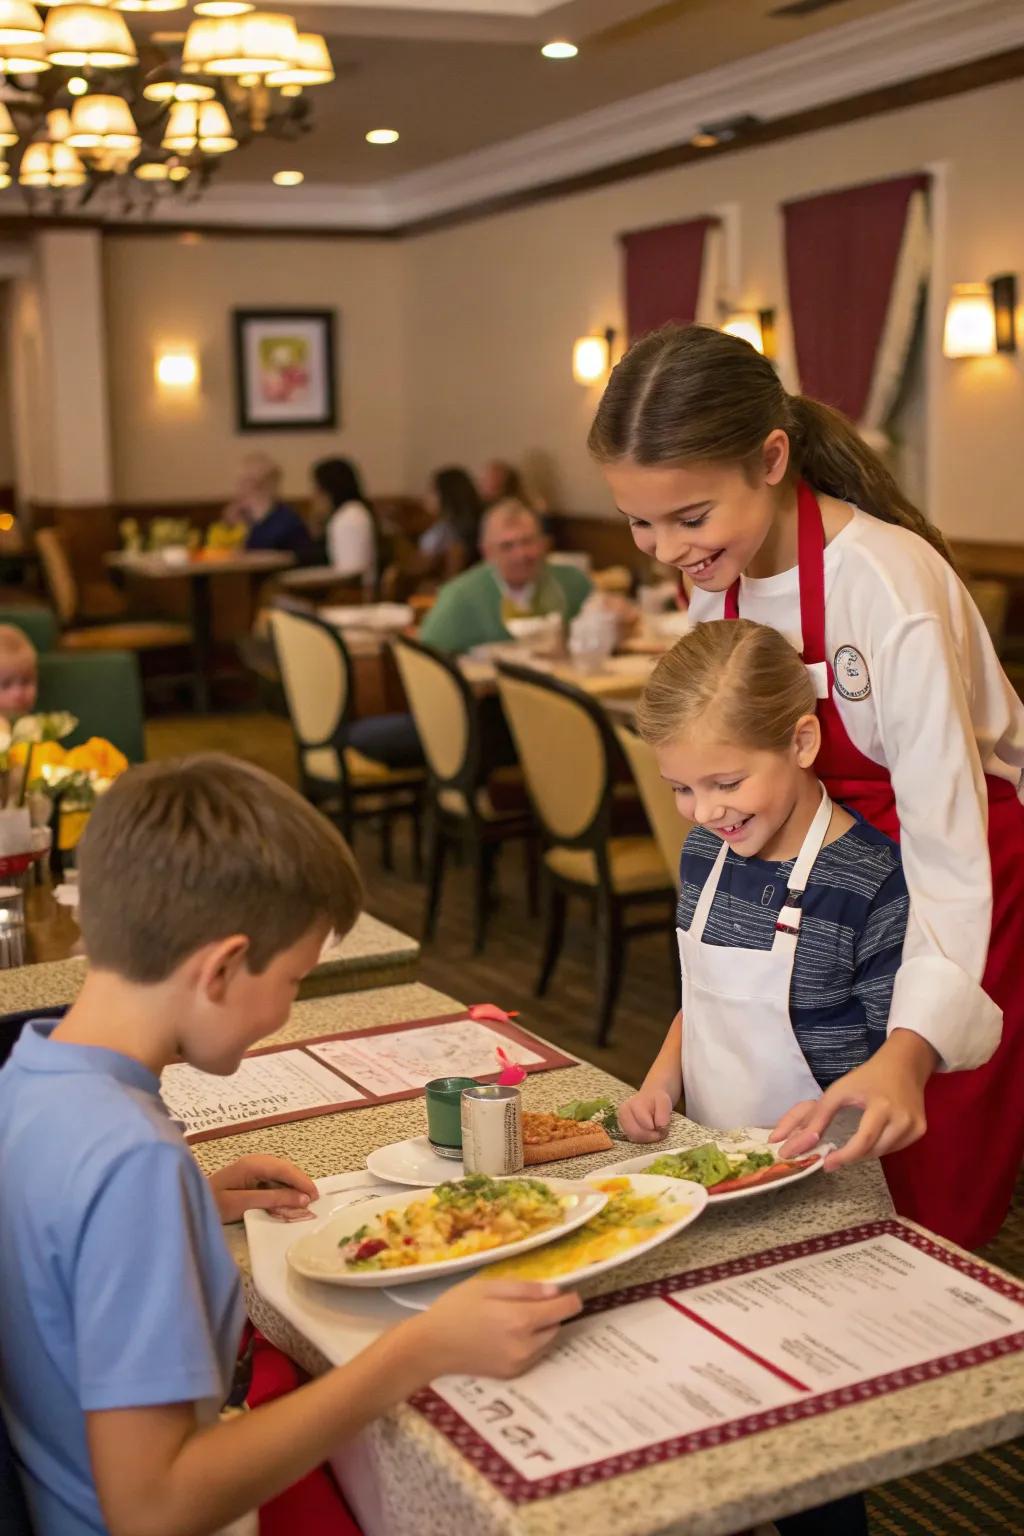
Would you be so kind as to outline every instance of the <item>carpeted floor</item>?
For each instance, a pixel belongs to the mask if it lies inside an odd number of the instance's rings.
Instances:
[[[485,954],[475,958],[471,952],[472,894],[464,872],[455,868],[447,878],[436,942],[422,954],[420,977],[426,983],[463,999],[493,1001],[522,1011],[524,1024],[632,1083],[638,1083],[656,1051],[677,1003],[668,945],[659,935],[637,940],[630,951],[611,1044],[603,1050],[593,1045],[593,930],[585,907],[570,913],[563,958],[545,1000],[532,997],[537,957],[537,927],[526,911],[523,872],[518,851],[512,849],[499,863],[497,901]],[[1024,1536],[1024,1442],[1016,1442],[871,1491],[869,1501],[872,1536]],[[158,720],[148,728],[151,757],[214,749],[236,753],[294,782],[294,754],[288,725],[272,715]],[[395,871],[383,870],[373,832],[362,828],[355,848],[367,882],[369,911],[383,920],[418,936],[423,916],[423,887],[411,879],[408,849],[397,839]],[[1024,1181],[1013,1210],[997,1241],[985,1251],[985,1258],[1024,1278]]]

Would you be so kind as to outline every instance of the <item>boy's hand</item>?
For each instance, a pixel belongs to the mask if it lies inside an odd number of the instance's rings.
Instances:
[[[863,1111],[858,1129],[843,1147],[828,1155],[823,1166],[830,1171],[870,1157],[880,1157],[899,1150],[921,1138],[927,1129],[923,1091],[940,1058],[927,1041],[909,1030],[897,1029],[871,1059],[835,1082],[818,1100],[800,1103],[782,1117],[774,1129],[769,1140],[781,1143],[781,1157],[799,1157],[811,1149],[824,1135],[834,1116],[845,1107],[857,1107]]]
[[[223,1223],[239,1221],[247,1209],[262,1209],[282,1215],[301,1212],[319,1194],[315,1185],[294,1163],[277,1157],[253,1154],[241,1158],[208,1178]]]
[[[560,1324],[577,1315],[583,1304],[574,1292],[561,1292],[556,1285],[481,1278],[454,1287],[418,1318],[404,1326],[419,1333],[424,1367],[430,1379],[449,1374],[481,1375],[501,1379],[516,1376],[532,1365],[556,1338]]]
[[[632,1141],[648,1143],[665,1139],[674,1106],[670,1094],[663,1088],[645,1086],[621,1104],[618,1110],[619,1125],[626,1137]]]

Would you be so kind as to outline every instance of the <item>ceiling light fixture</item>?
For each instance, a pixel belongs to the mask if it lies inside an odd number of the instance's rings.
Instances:
[[[70,94],[75,97],[82,96],[88,93],[89,87],[88,83],[82,76],[75,76],[67,81],[67,89]]]
[[[370,130],[365,136],[367,142],[374,145],[389,145],[398,141],[400,136],[397,130],[383,128]]]
[[[40,74],[52,68],[51,64],[46,55],[41,37],[33,43],[11,44],[0,42],[0,72],[13,77],[22,74]]]
[[[51,9],[46,19],[44,43],[51,64],[63,67],[111,69],[127,68],[137,63],[136,47],[122,15],[116,11],[91,5],[70,4]]]
[[[325,39],[321,35],[313,33],[299,33],[297,39],[297,46],[292,64],[288,68],[267,74],[266,85],[273,87],[300,87],[330,83],[336,77]]]
[[[241,16],[225,19],[203,18],[191,24],[184,44],[183,62],[185,71],[228,76],[263,76],[290,69],[298,51],[298,36],[294,20],[285,14],[252,11]]]
[[[229,18],[239,16],[252,11],[256,7],[248,0],[200,0],[194,7],[194,13],[199,16],[219,18]]]
[[[70,130],[65,141],[77,150],[98,150],[131,151],[136,155],[141,147],[141,139],[127,102],[123,98],[110,95],[91,94],[76,99],[71,111]]]
[[[87,175],[85,166],[75,150],[66,144],[38,140],[28,145],[22,158],[19,170],[19,182],[25,186],[38,189],[51,188],[59,190],[81,186],[86,182]]]
[[[546,58],[556,60],[567,60],[576,57],[579,51],[577,45],[567,40],[553,40],[542,46],[541,53]]]
[[[165,128],[162,143],[163,149],[180,154],[190,154],[196,149],[205,154],[222,154],[237,148],[238,143],[226,110],[219,101],[200,102],[177,102],[172,105]]]
[[[18,142],[18,134],[7,106],[4,102],[0,100],[0,148],[10,148]]]
[[[304,180],[304,172],[292,170],[283,170],[275,173],[272,178],[274,184],[283,187],[294,187],[300,185]]]
[[[165,103],[180,101],[200,101],[213,99],[216,93],[215,85],[200,75],[186,75],[178,65],[167,63],[154,70],[147,76],[143,86],[143,96],[150,101]]]
[[[41,40],[44,30],[43,23],[35,7],[27,0],[0,0],[0,46],[30,44]]]

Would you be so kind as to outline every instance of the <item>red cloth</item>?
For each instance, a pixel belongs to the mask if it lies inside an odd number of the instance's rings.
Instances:
[[[321,1466],[260,1508],[260,1536],[353,1536],[362,1536],[329,1469]],[[253,1355],[251,1384],[247,1399],[251,1409],[270,1402],[301,1386],[305,1378],[292,1361],[268,1342],[257,1330],[252,1333]]]
[[[801,389],[859,421],[865,413],[893,285],[911,194],[928,187],[928,176],[918,175],[847,189],[786,204],[783,208],[789,302]]]
[[[1002,1041],[991,1061],[972,1071],[933,1075],[924,1094],[928,1131],[917,1143],[882,1160],[897,1212],[965,1247],[977,1248],[995,1237],[1007,1213],[1024,1153],[1024,994],[1019,983],[1021,958],[1024,954],[1024,809],[1009,782],[989,777],[989,840],[993,893],[993,924],[982,986],[1004,1014]],[[888,770],[864,756],[850,740],[832,695],[833,673],[825,652],[824,609],[824,536],[818,504],[808,485],[799,487],[798,526],[801,620],[804,663],[827,662],[829,696],[816,702],[823,743],[816,767],[833,799],[854,809],[879,829],[898,840],[900,829]],[[725,618],[738,617],[738,583],[725,595]],[[970,1148],[984,1149],[973,1157]]]
[[[695,319],[702,274],[706,231],[718,220],[704,216],[696,220],[632,232],[622,236],[625,259],[625,304],[629,342],[672,321],[690,323]]]

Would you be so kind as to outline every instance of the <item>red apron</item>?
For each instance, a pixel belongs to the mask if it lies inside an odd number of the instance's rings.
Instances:
[[[989,844],[993,892],[993,922],[982,988],[1004,1012],[1003,1037],[995,1056],[985,1065],[972,1071],[933,1075],[926,1089],[927,1134],[915,1144],[882,1160],[896,1209],[903,1215],[964,1246],[975,1248],[994,1238],[1006,1215],[1024,1153],[1024,993],[1019,980],[1024,952],[1024,811],[1010,782],[989,776]],[[814,492],[802,481],[798,491],[798,562],[803,659],[807,665],[825,662],[829,694],[816,702],[823,743],[816,767],[832,798],[850,807],[880,830],[897,839],[901,833],[888,769],[865,757],[850,740],[833,696],[833,672],[825,647],[824,529]],[[738,618],[739,582],[725,596],[725,618]]]

